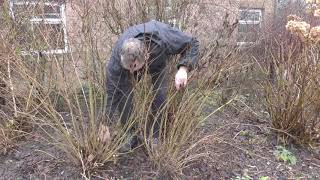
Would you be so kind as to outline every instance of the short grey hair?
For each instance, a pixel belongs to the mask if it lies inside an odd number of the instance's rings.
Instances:
[[[122,46],[120,54],[121,58],[121,63],[123,67],[129,69],[130,64],[136,59],[137,61],[141,62],[145,60],[144,53],[144,43],[138,39],[136,38],[130,38],[126,40],[125,40]]]

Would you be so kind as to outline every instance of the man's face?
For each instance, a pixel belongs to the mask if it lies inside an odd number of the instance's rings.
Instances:
[[[130,64],[129,69],[130,73],[132,73],[139,70],[140,69],[144,66],[144,61],[139,61],[136,59]]]
[[[125,41],[121,50],[121,63],[122,67],[128,70],[132,73],[139,70],[140,69],[144,66],[149,57],[149,53],[148,52],[145,48],[144,44],[139,40],[134,38],[131,38]]]
[[[134,60],[125,61],[121,61],[123,68],[124,68],[130,71],[130,73],[132,73],[136,71],[137,71],[143,67],[145,63],[144,61],[140,61],[136,58],[132,59]]]

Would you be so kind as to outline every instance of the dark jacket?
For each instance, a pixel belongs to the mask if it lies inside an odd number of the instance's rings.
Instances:
[[[148,22],[130,27],[120,36],[113,49],[111,57],[107,67],[107,110],[109,118],[111,118],[117,106],[119,106],[121,112],[125,108],[125,104],[131,104],[131,96],[129,96],[132,86],[130,80],[130,75],[129,71],[121,67],[120,58],[120,54],[121,48],[125,40],[129,38],[137,38],[144,42],[150,42],[147,45],[151,47],[150,57],[148,63],[149,74],[161,72],[165,68],[167,60],[173,55],[180,54],[180,59],[176,67],[185,66],[191,71],[196,66],[199,50],[199,43],[196,39],[185,33],[164,23],[152,20]],[[130,101],[129,103],[125,102]]]

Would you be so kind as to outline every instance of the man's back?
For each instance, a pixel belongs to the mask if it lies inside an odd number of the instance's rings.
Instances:
[[[159,134],[159,127],[161,116],[155,116],[160,110],[165,103],[167,94],[167,89],[169,81],[165,67],[170,55],[180,54],[180,59],[177,65],[177,72],[175,76],[175,85],[177,90],[186,87],[188,78],[187,73],[192,70],[197,62],[197,58],[199,50],[199,42],[194,38],[179,30],[161,22],[155,21],[151,21],[130,27],[119,37],[119,39],[114,47],[111,58],[108,64],[106,81],[107,101],[107,116],[112,121],[114,112],[118,108],[121,118],[121,124],[125,126],[132,113],[133,89],[132,77],[138,72],[147,67],[151,75],[152,85],[152,90],[154,97],[151,108],[151,117],[157,117],[156,125],[147,129],[153,129],[155,139]],[[131,140],[130,146],[135,143]]]
[[[110,64],[114,64],[109,68],[116,67],[119,71],[120,65],[120,52],[124,42],[130,38],[137,38],[143,41],[148,41],[156,44],[156,49],[155,46],[153,43],[152,48],[150,61],[154,62],[150,66],[151,69],[157,68],[155,67],[163,68],[163,65],[165,65],[168,55],[172,55],[182,53],[190,42],[192,42],[192,37],[185,33],[164,23],[157,21],[153,20],[148,22],[132,26],[125,30],[116,43],[113,49],[111,60]],[[185,63],[186,61],[182,61]]]

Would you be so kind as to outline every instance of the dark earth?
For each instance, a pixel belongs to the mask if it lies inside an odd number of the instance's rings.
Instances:
[[[189,165],[178,178],[181,179],[231,179],[244,180],[255,179],[259,180],[270,179],[320,179],[320,152],[319,148],[310,148],[293,144],[293,143],[285,148],[293,153],[297,160],[295,165],[277,160],[274,154],[278,142],[276,134],[270,127],[269,122],[264,120],[261,116],[247,109],[239,111],[232,108],[227,108],[212,116],[205,124],[203,124],[199,133],[202,136],[216,134],[208,139],[207,146],[203,147],[204,151],[209,152],[207,157]],[[37,130],[33,130],[24,138],[19,141],[14,148],[9,151],[6,155],[0,155],[0,179],[85,179],[81,174],[81,168],[74,165],[66,156],[64,152],[42,140],[41,133]],[[117,162],[108,164],[94,175],[92,175],[92,179],[169,179],[169,177],[161,174],[155,169],[142,149],[139,149],[134,152],[121,157]]]

